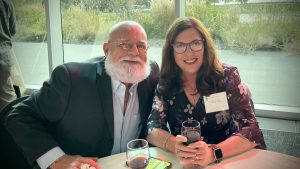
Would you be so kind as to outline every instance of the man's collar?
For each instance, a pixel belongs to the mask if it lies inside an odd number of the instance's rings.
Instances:
[[[113,92],[116,92],[120,87],[121,86],[125,85],[124,86],[126,85],[124,84],[118,80],[115,79],[111,77],[112,87]],[[133,83],[135,84],[132,84],[129,90],[130,91],[137,87],[138,83]]]

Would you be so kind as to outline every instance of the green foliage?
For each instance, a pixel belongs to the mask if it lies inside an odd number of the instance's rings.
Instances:
[[[105,21],[102,21],[98,18],[101,18],[99,13],[94,12],[92,11],[88,11],[82,12],[80,8],[78,7],[72,7],[64,11],[62,16],[63,20],[62,24],[63,26],[63,38],[65,43],[82,43],[91,42],[95,41],[97,30],[101,30],[100,25],[103,25]]]
[[[174,14],[174,1],[172,0],[151,0],[151,9],[150,13],[134,13],[127,19],[132,19],[137,21],[143,25],[148,35],[149,39],[151,38],[158,39],[163,39],[169,26],[170,26],[175,17]]]
[[[149,0],[126,0],[128,1],[120,0],[113,0],[115,1],[107,0],[61,0],[62,7],[66,9],[72,7],[72,6],[79,7],[80,9],[88,11],[93,10],[101,12],[114,12],[118,11],[120,7],[124,7],[128,9],[131,5],[136,4],[145,6],[149,6],[150,5],[148,1]]]
[[[284,50],[300,52],[300,3],[282,4],[273,3],[265,4],[246,4],[241,0],[242,4],[238,5],[211,5],[215,0],[190,0],[186,2],[186,15],[198,18],[208,27],[213,37],[218,43],[218,48],[226,48],[235,49],[243,51],[262,50]],[[96,43],[105,40],[112,24],[122,20],[135,20],[143,25],[148,35],[148,39],[164,39],[167,30],[174,19],[174,0],[131,0],[127,1],[121,0],[112,1],[104,0],[61,0],[62,7],[63,29],[63,38],[65,43]],[[45,40],[46,34],[45,13],[42,0],[13,0],[15,5],[17,17],[17,35],[13,38],[17,41],[31,41],[40,42]],[[140,11],[132,11],[130,7],[134,4],[139,4],[149,8],[150,12]]]
[[[208,28],[212,35],[215,39],[221,39],[223,32],[228,30],[229,29],[233,26],[238,24],[239,22],[239,9],[238,7],[234,5],[230,6],[213,6],[209,4],[200,2],[195,0],[193,0],[189,2],[191,3],[187,3],[187,15],[195,17],[201,20]]]
[[[285,50],[299,52],[300,36],[299,29],[300,31],[300,20],[299,16],[300,12],[300,4],[254,4],[228,5],[216,6],[194,0],[191,0],[187,8],[187,14],[193,16],[202,20],[209,29],[212,35],[216,41],[221,42],[218,47],[223,48],[235,49],[246,52],[257,50]]]
[[[15,39],[19,41],[33,41],[40,42],[45,40],[46,32],[45,28],[46,26],[45,16],[45,12],[43,8],[42,3],[31,4],[23,5],[20,2],[22,1],[18,1],[14,2],[16,12],[17,22],[17,32],[13,39]]]

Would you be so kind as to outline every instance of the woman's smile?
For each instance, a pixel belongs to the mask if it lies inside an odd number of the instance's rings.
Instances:
[[[184,62],[185,63],[190,65],[196,63],[198,59],[199,58],[193,58],[191,59],[187,59],[183,60]]]

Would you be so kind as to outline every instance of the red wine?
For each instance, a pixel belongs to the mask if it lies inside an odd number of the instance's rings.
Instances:
[[[128,166],[132,168],[133,169],[143,169],[147,166],[148,160],[146,157],[138,157],[131,159],[128,164]]]
[[[190,130],[186,130],[181,134],[187,138],[186,146],[187,144],[188,146],[188,144],[196,142],[200,140],[200,132],[199,134],[198,130],[192,129],[188,129]]]

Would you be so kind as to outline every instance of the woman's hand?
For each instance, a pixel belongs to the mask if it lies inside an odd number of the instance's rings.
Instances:
[[[181,164],[185,166],[188,165],[195,165],[193,164],[199,165],[202,167],[204,167],[213,162],[214,160],[214,158],[212,150],[204,141],[200,141],[186,145],[182,144],[187,141],[187,138],[181,135],[177,135],[176,137],[176,141],[175,148],[176,155],[180,161]]]
[[[100,169],[100,168],[97,163],[97,158],[90,158],[78,156],[63,155],[63,156],[59,158],[51,164],[49,168],[52,169]]]
[[[176,138],[175,149],[175,153],[177,157],[180,161],[181,164],[185,166],[194,164],[194,159],[197,152],[198,151],[194,148],[192,148],[183,144],[184,143],[187,141],[187,138],[181,135],[177,135]]]
[[[194,164],[200,165],[201,167],[205,167],[211,163],[215,161],[215,158],[212,150],[206,142],[202,141],[199,141],[188,145],[188,147],[195,149],[197,151],[195,156],[194,159]]]

